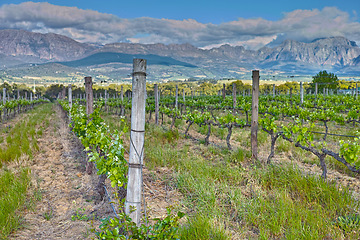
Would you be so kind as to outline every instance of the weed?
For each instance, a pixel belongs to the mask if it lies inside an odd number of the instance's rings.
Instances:
[[[335,224],[346,233],[351,233],[349,232],[355,231],[360,232],[360,216],[358,215],[348,215],[346,216],[340,216],[336,219]]]
[[[181,238],[180,239],[192,240],[190,239],[198,240],[205,240],[209,239],[216,240],[223,240],[230,239],[230,237],[225,231],[222,226],[218,224],[218,223],[207,216],[204,216],[198,215],[193,218],[190,219],[187,224],[183,226],[180,230],[180,234]]]
[[[84,213],[85,211],[85,209],[83,208],[78,208],[75,212],[75,214],[71,216],[71,220],[73,221],[78,220],[82,221],[86,221],[90,220],[90,217],[88,216]]]
[[[53,210],[51,207],[50,210],[46,211],[43,215],[43,216],[48,222],[53,216]]]

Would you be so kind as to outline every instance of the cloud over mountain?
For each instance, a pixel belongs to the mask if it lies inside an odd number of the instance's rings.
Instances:
[[[276,44],[281,42],[285,39],[291,39],[299,41],[310,41],[319,38],[338,36],[344,36],[360,44],[360,23],[349,18],[349,14],[334,7],[326,7],[321,10],[316,9],[310,10],[297,10],[283,14],[283,19],[272,21],[261,18],[253,19],[240,18],[234,21],[217,24],[208,23],[204,24],[192,19],[179,20],[150,18],[146,17],[131,19],[126,19],[113,15],[90,10],[85,10],[74,7],[59,6],[46,3],[25,2],[17,5],[13,4],[4,5],[0,6],[0,29],[12,28],[44,33],[51,32],[65,35],[79,41],[105,44],[113,42],[160,43],[168,44],[175,43],[189,43],[198,47],[207,48],[227,43],[231,45],[243,45],[249,48],[256,49],[270,43]]]

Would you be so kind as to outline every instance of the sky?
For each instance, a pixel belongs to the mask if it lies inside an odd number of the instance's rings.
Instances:
[[[0,29],[22,29],[35,32],[46,33],[52,32],[65,35],[81,42],[104,44],[116,42],[143,43],[183,44],[188,43],[201,48],[207,49],[227,44],[234,46],[243,46],[249,49],[258,49],[264,46],[273,46],[287,39],[306,42],[319,38],[341,36],[348,38],[360,45],[360,0],[246,0],[206,0],[139,0],[135,1],[109,0],[53,0],[32,2],[17,0],[0,0]]]

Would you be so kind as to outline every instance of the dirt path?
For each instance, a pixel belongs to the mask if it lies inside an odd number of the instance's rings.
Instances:
[[[104,217],[115,215],[107,199],[100,201],[99,196],[95,189],[98,181],[97,174],[87,175],[85,171],[86,156],[79,141],[69,129],[67,120],[60,106],[54,104],[53,108],[55,112],[51,117],[49,126],[38,141],[40,150],[31,160],[27,160],[32,173],[32,186],[30,192],[38,198],[32,209],[28,209],[23,215],[22,227],[9,237],[9,239],[37,239],[41,240],[64,239],[92,239],[96,236],[90,230],[92,226],[97,227],[101,224],[100,219]],[[179,204],[180,194],[177,190],[167,184],[168,179],[163,179],[165,172],[169,174],[170,170],[164,168],[154,172],[144,169],[144,195],[146,201],[147,213],[150,218],[166,216],[166,207]],[[109,181],[107,182],[108,189],[111,193]]]
[[[85,156],[79,144],[71,132],[70,132],[62,112],[59,106],[54,105],[55,114],[51,118],[49,128],[44,131],[43,137],[38,140],[40,151],[34,157],[30,165],[32,176],[32,180],[33,190],[39,201],[35,203],[34,209],[26,212],[24,218],[23,227],[9,238],[12,239],[90,239],[92,233],[89,232],[92,215],[97,219],[101,217],[113,214],[109,204],[99,201],[95,188],[97,177],[96,175],[89,176],[85,172],[84,164]],[[100,221],[95,220],[93,225],[98,226]]]

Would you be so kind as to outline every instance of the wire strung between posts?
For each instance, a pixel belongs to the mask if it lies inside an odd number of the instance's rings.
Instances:
[[[337,134],[327,133],[328,136],[329,135],[337,136],[346,137],[350,137],[354,138],[358,136],[346,135]],[[320,134],[327,134],[325,133],[321,132],[311,131],[313,133]]]
[[[116,211],[110,196],[106,187],[105,184],[103,186],[105,190],[105,192],[108,198],[109,202],[109,204],[110,204],[113,211],[116,217],[118,218],[118,215]],[[97,173],[99,171],[97,167],[96,162],[95,164],[94,162]]]
[[[114,207],[110,196],[105,185],[104,186],[105,192],[108,198],[110,204],[116,217],[118,218],[118,214],[116,212],[115,207]]]

